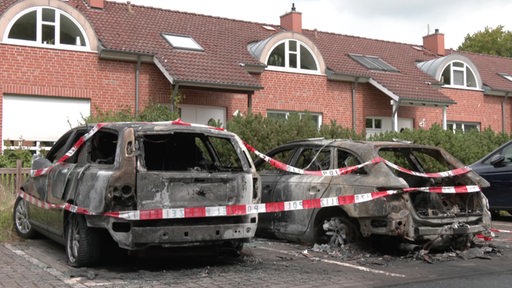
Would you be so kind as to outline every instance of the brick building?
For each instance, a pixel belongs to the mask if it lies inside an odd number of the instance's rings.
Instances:
[[[16,143],[20,139],[32,145],[54,141],[59,135],[91,113],[128,108],[136,114],[150,103],[163,103],[174,109],[171,99],[180,96],[181,118],[187,121],[205,123],[211,118],[226,123],[234,114],[251,111],[270,117],[285,117],[292,111],[310,111],[320,125],[335,120],[338,124],[371,134],[389,130],[428,128],[437,123],[446,129],[483,129],[489,127],[496,131],[511,132],[512,107],[508,96],[512,94],[512,59],[444,49],[444,35],[438,31],[424,37],[422,46],[377,40],[304,29],[302,25],[302,13],[293,10],[281,17],[279,25],[256,23],[99,0],[2,0],[0,5],[0,103],[2,148]]]

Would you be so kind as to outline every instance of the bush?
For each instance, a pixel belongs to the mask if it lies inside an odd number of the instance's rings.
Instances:
[[[12,241],[15,237],[15,233],[13,233],[13,224],[12,213],[15,199],[15,195],[6,191],[0,184],[0,242]]]
[[[32,159],[32,155],[31,151],[24,149],[12,149],[14,150],[7,149],[9,150],[4,150],[3,155],[0,155],[0,168],[11,168],[16,167],[16,161],[19,159],[23,160],[22,161],[22,166],[25,167],[30,167]]]
[[[90,116],[84,119],[85,123],[117,122],[133,122],[137,121],[144,122],[149,122],[168,121],[177,119],[180,115],[176,112],[171,112],[167,106],[160,104],[150,104],[136,117],[130,108],[125,108],[115,111],[104,111],[96,107],[97,112],[93,115]]]
[[[394,139],[406,140],[418,144],[431,145],[443,148],[459,160],[467,165],[471,164],[480,159],[487,154],[498,147],[511,139],[511,136],[506,134],[493,132],[489,127],[480,132],[475,130],[469,131],[465,133],[443,130],[439,125],[435,124],[428,130],[421,129],[415,130],[405,130],[401,132],[388,132],[372,136],[369,140],[382,140],[391,141]]]
[[[277,146],[288,142],[301,139],[321,137],[328,139],[350,139],[359,140],[367,138],[362,134],[358,134],[354,130],[340,126],[334,121],[323,125],[319,131],[314,121],[306,115],[302,117],[297,113],[291,113],[287,119],[266,118],[259,114],[249,114],[245,116],[237,116],[227,122],[227,129],[239,135],[242,139],[260,152],[264,153]],[[395,141],[399,140],[410,141],[414,143],[441,147],[467,165],[471,164],[506,142],[512,139],[511,135],[493,132],[489,127],[480,132],[475,130],[469,131],[465,133],[443,130],[440,125],[434,124],[429,130],[421,129],[414,130],[406,129],[400,132],[387,132],[372,136],[367,140],[380,141]]]
[[[259,151],[264,153],[269,150],[279,145],[292,141],[302,139],[322,137],[335,139],[342,138],[361,139],[365,136],[359,135],[352,130],[344,128],[338,125],[333,121],[329,124],[324,124],[320,130],[318,130],[315,122],[308,113],[301,115],[297,113],[290,113],[288,119],[266,118],[259,114],[249,114],[246,116],[234,116],[227,124],[227,130],[237,134],[246,142]]]

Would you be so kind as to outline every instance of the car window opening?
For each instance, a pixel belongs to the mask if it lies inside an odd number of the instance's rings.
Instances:
[[[95,134],[91,140],[90,160],[92,163],[103,164],[113,164],[114,162],[117,144],[117,135],[114,133],[106,131],[100,131]]]
[[[147,170],[152,171],[225,171],[242,170],[242,165],[235,149],[230,140],[231,139],[192,133],[173,133],[171,134],[164,134],[144,135],[142,142],[144,152],[143,161]]]

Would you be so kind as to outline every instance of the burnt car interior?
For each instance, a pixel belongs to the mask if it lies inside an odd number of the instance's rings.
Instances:
[[[99,131],[91,138],[91,144],[89,150],[89,158],[90,162],[100,164],[113,164],[114,162],[117,144],[117,134],[107,131]]]
[[[478,194],[474,193],[454,194],[449,194],[418,192],[411,192],[410,195],[413,206],[420,217],[434,217],[461,216],[471,214],[480,214],[484,211]],[[425,173],[431,173],[447,171],[455,168],[446,161],[439,151],[430,149],[406,148],[395,149],[391,148],[384,148],[379,151],[379,155],[385,159],[397,165],[410,170]],[[462,175],[440,178],[430,178],[413,175],[394,169],[394,173],[405,180],[410,187],[456,186],[461,185],[475,185]]]
[[[143,162],[146,168],[151,171],[227,171],[242,171],[242,165],[235,149],[230,140],[231,139],[209,136],[198,133],[181,133],[177,132],[168,134],[158,134],[144,135],[142,138],[142,145],[144,152]]]

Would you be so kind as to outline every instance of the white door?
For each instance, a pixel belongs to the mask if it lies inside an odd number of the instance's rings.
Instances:
[[[211,106],[191,105],[182,104],[180,107],[181,109],[181,120],[192,123],[203,124],[207,125],[210,120],[215,120],[216,122],[220,122],[224,128],[226,124],[226,107]]]
[[[19,141],[17,140],[32,141],[46,141],[51,142],[56,140],[69,129],[78,125],[84,123],[84,119],[90,115],[90,99],[76,99],[56,97],[28,96],[5,95],[3,99],[2,134],[3,141],[8,140]]]

